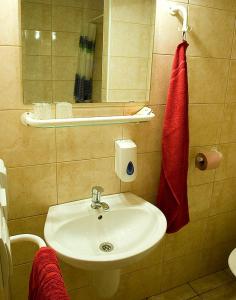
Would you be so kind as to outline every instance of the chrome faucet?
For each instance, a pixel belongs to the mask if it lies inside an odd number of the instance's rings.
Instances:
[[[101,193],[105,190],[101,187],[99,186],[96,186],[92,187],[92,201],[91,206],[93,209],[97,209],[102,208],[105,210],[107,210],[109,209],[109,205],[107,203],[103,202],[101,202]]]

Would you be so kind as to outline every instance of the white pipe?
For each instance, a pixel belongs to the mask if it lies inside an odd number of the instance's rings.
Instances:
[[[147,114],[138,114],[127,116],[120,116],[86,117],[73,118],[57,119],[51,119],[43,120],[35,119],[33,113],[27,112],[22,114],[21,119],[22,123],[27,126],[48,128],[52,127],[71,127],[75,126],[96,125],[102,125],[130,123],[135,123],[149,121],[156,116],[151,112]]]
[[[7,201],[6,189],[1,187],[0,185],[0,209],[2,208],[4,213],[4,217],[7,219],[8,216]]]
[[[104,14],[100,15],[90,20],[89,22],[93,22],[101,18],[103,18],[104,15],[102,15]]]
[[[38,236],[31,234],[18,234],[20,235],[15,235],[10,237],[10,239],[11,243],[20,242],[22,242],[27,241],[32,242],[38,245],[40,247],[38,248],[45,247],[46,247],[46,244],[43,239]]]

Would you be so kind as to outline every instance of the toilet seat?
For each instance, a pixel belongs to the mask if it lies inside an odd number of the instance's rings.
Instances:
[[[232,273],[236,276],[236,247],[231,253],[228,259],[228,264],[230,269]]]

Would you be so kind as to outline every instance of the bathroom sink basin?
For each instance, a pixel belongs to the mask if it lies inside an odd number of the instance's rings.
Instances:
[[[107,203],[110,208],[107,212],[102,209],[91,209],[91,199],[81,200],[50,207],[47,217],[44,230],[44,234],[47,244],[56,251],[60,258],[72,266],[88,270],[106,270],[119,269],[140,259],[155,247],[165,234],[167,225],[165,217],[161,211],[153,205],[141,198],[131,193],[122,193],[102,197],[102,201]]]

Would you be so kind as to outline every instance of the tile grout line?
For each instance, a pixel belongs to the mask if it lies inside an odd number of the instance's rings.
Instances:
[[[110,155],[112,156],[97,157],[93,157],[89,158],[78,159],[59,161],[55,161],[43,163],[39,163],[31,165],[31,164],[15,166],[6,167],[9,169],[24,168],[30,167],[41,166],[42,166],[54,164],[67,164],[75,162],[75,163],[78,162],[94,160],[107,159],[111,158],[115,158],[115,154]],[[153,150],[155,151],[139,152],[136,154],[141,155],[142,155],[158,153],[162,151],[159,150]]]
[[[201,296],[206,294],[211,291],[213,291],[219,288],[219,287],[223,287],[223,286],[228,284],[229,283],[233,282],[233,278],[225,282],[223,282],[217,286],[201,293],[197,292],[197,290],[196,290],[191,286],[191,282],[193,282],[193,281],[182,284],[175,287],[154,295],[146,298],[147,300],[153,298],[151,297],[156,297],[161,296],[166,293],[173,290],[177,289],[177,288],[182,286],[186,284],[187,285],[188,285],[195,294],[196,295],[189,297],[191,298],[186,298],[185,300],[195,299],[195,297],[202,299]],[[215,274],[219,272],[224,272],[228,269],[222,269],[222,270],[215,272],[209,274],[201,277],[195,280],[202,279],[203,279],[207,277]]]
[[[232,37],[231,45],[230,49],[230,53],[228,61],[228,67],[226,87],[224,99],[224,108],[223,113],[222,120],[219,133],[219,143],[217,144],[221,145],[222,135],[223,127],[226,114],[227,110],[227,106],[231,104],[231,101],[228,101],[227,97],[229,89],[230,77],[232,61],[232,56],[233,50],[234,40],[236,36],[236,30],[235,32],[236,26],[236,18],[235,16],[234,25],[234,31]]]
[[[54,128],[54,139],[55,145],[56,163],[56,172],[55,176],[56,182],[56,203],[58,206],[59,202],[59,194],[58,175],[58,154],[57,135],[57,130],[58,129]],[[51,80],[50,84],[51,88],[51,98],[53,104],[54,97],[54,93],[53,74],[53,45],[52,32],[50,36],[51,44]],[[51,33],[53,30],[53,5],[51,0],[50,3],[50,9],[51,13],[50,17],[51,25]],[[56,103],[55,106],[55,110],[54,114],[56,119]]]
[[[235,15],[236,15],[236,10],[232,9],[233,8],[229,9],[219,8],[210,6],[206,6],[198,4],[190,3],[188,2],[190,6],[203,8],[216,10],[222,12],[222,11],[225,12],[229,13],[229,12]]]
[[[197,296],[198,294],[196,290],[191,286],[190,282],[185,283],[190,287],[190,288],[196,295],[195,296],[190,298],[191,299]]]
[[[223,131],[224,121],[226,116],[227,110],[227,106],[230,104],[228,100],[227,101],[227,96],[229,88],[230,77],[231,69],[231,60],[233,49],[234,42],[235,36],[235,32],[236,18],[234,15],[234,30],[232,36],[231,46],[230,48],[229,59],[227,60],[228,66],[228,70],[226,80],[226,87],[224,95],[224,104],[223,113],[221,117],[222,121],[219,125],[218,141],[217,145],[219,150],[219,148],[225,143],[221,143]],[[211,204],[212,204],[215,187],[217,180],[217,170],[214,171],[213,180],[213,185],[212,189],[209,203],[211,208]],[[211,217],[210,214],[210,210],[209,208],[208,214],[208,218],[209,218]],[[208,225],[209,223],[209,219],[208,219],[206,229],[207,232]]]
[[[217,286],[213,288],[211,288],[201,293],[200,293],[191,286],[191,282],[192,282],[194,281],[189,282],[189,284],[192,288],[197,294],[198,296],[208,293],[208,292],[216,289],[224,285],[233,281],[233,278],[228,280],[224,282],[223,282]],[[212,273],[211,273],[202,277],[200,277],[197,279],[196,280],[204,279],[205,278],[209,276],[211,276],[220,272],[226,272],[224,271],[228,269],[226,268],[223,269]]]

